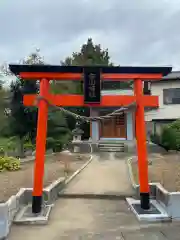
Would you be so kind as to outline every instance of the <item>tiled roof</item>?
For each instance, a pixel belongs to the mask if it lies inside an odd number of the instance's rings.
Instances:
[[[162,82],[170,80],[170,81],[173,80],[180,80],[180,71],[174,71],[170,73],[166,76],[161,79],[162,80],[157,81],[153,81],[153,84],[157,82]]]
[[[174,71],[172,72],[166,76],[162,78],[165,79],[178,79],[176,78],[180,79],[180,71]]]

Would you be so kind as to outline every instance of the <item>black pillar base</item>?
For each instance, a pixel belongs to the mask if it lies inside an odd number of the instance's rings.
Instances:
[[[150,208],[150,194],[148,193],[140,193],[140,198],[141,208],[145,210],[149,210]]]
[[[42,196],[33,196],[32,199],[32,213],[36,214],[41,212],[42,202]]]

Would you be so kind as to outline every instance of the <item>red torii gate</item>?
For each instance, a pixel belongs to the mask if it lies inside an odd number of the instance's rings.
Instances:
[[[172,67],[89,67],[63,66],[40,65],[9,65],[11,71],[20,78],[27,80],[40,80],[40,96],[38,104],[39,111],[38,112],[37,132],[36,143],[36,156],[34,172],[34,180],[32,204],[32,213],[40,213],[41,211],[43,188],[44,164],[46,145],[47,119],[48,115],[48,102],[57,106],[76,106],[113,107],[126,106],[136,101],[136,134],[137,144],[138,162],[139,174],[140,192],[141,208],[146,209],[150,208],[149,194],[148,171],[145,124],[144,115],[144,107],[158,107],[158,96],[153,96],[143,95],[143,81],[155,81],[160,79],[172,71]],[[52,95],[49,91],[50,88],[49,83],[50,80],[59,80],[82,81],[84,77],[84,96],[76,95]],[[100,95],[101,85],[101,81],[108,81],[106,80],[121,81],[125,81],[134,80],[134,96],[121,95],[103,96]],[[29,106],[33,106],[38,95],[24,95],[24,105]]]

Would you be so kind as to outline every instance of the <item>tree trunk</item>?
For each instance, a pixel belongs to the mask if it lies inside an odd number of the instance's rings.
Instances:
[[[24,150],[24,139],[23,138],[19,138],[19,144],[18,155],[20,158],[24,158],[25,157]]]

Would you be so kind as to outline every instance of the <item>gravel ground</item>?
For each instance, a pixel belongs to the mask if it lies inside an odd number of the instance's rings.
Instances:
[[[148,160],[149,158],[149,168],[148,166],[149,174],[149,181],[152,182],[160,182],[164,188],[171,192],[176,191],[180,191],[180,154],[168,154],[164,155],[158,154],[150,154]],[[136,181],[137,184],[138,182],[138,171],[137,162],[133,160],[132,165],[132,166],[134,177]]]
[[[33,175],[34,161],[30,161],[32,162],[26,162],[22,164],[21,169],[21,170],[14,172],[7,172],[0,173],[0,202],[4,202],[5,201],[12,195],[16,194],[19,190],[21,187],[30,188],[33,186]],[[45,187],[52,183],[52,182],[60,177],[64,177],[64,165],[63,161],[65,157],[60,154],[58,154],[53,156],[46,158],[45,165],[44,186]],[[82,166],[89,158],[89,156],[83,155],[81,160],[77,160],[74,156],[69,157],[70,159],[70,170],[69,175],[70,175]]]

